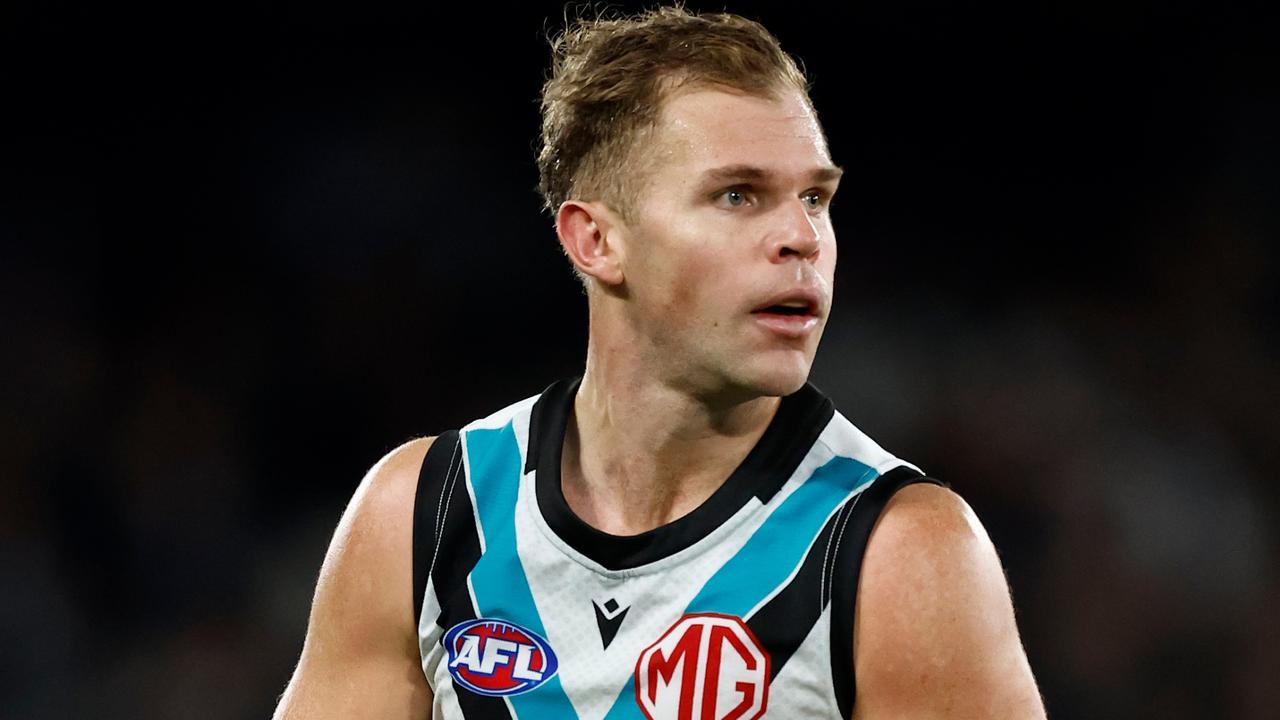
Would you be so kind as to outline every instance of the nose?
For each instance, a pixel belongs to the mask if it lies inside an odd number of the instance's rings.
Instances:
[[[782,204],[778,211],[779,218],[770,245],[770,259],[776,263],[787,261],[793,256],[808,260],[816,258],[821,250],[821,234],[813,216],[809,212],[800,199]]]

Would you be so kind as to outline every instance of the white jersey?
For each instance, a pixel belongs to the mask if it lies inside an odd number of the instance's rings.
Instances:
[[[867,537],[884,503],[898,487],[925,479],[917,469],[888,453],[851,424],[811,385],[783,399],[771,424],[746,459],[706,502],[679,520],[637,536],[609,536],[584,523],[568,507],[559,484],[563,437],[579,381],[569,380],[436,440],[423,464],[415,507],[414,576],[422,668],[434,693],[434,720],[489,718],[616,720],[751,720],[755,718],[846,718],[853,707],[852,622],[858,572]]]

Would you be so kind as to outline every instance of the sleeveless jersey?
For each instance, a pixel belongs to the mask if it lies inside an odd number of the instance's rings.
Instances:
[[[864,549],[874,523],[891,494],[906,484],[929,480],[917,468],[889,454],[850,423],[811,384],[781,400],[774,419],[744,461],[706,502],[676,521],[637,536],[612,536],[587,525],[569,509],[559,483],[563,440],[579,380],[565,380],[537,395],[437,438],[423,462],[414,510],[414,591],[423,671],[434,693],[433,719],[750,720],[757,718],[849,718],[854,703],[852,629],[857,583]]]

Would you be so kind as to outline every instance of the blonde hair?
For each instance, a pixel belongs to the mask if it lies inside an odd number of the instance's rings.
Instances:
[[[678,6],[657,8],[632,17],[579,19],[552,40],[552,70],[541,94],[542,128],[538,158],[539,186],[545,205],[553,214],[567,199],[602,200],[625,217],[629,215],[643,168],[641,148],[643,136],[653,127],[665,99],[677,88],[693,85],[721,85],[755,96],[776,97],[780,92],[794,87],[808,100],[808,81],[794,60],[782,50],[776,38],[759,23],[731,14],[693,14]]]

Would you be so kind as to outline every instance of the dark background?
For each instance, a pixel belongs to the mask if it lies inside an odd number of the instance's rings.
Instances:
[[[433,8],[426,2],[350,6],[277,3],[84,8],[63,3],[18,3],[0,11],[4,132],[0,168],[0,393],[0,714],[7,718],[251,718],[268,716],[300,650],[313,583],[333,526],[365,469],[400,441],[460,425],[579,371],[585,348],[585,306],[535,194],[536,97],[547,63],[544,36],[564,15],[561,3]],[[762,20],[811,71],[815,101],[846,177],[834,211],[841,247],[836,306],[813,376],[851,419],[896,454],[953,483],[986,522],[1007,566],[1025,642],[1052,717],[1265,718],[1280,704],[1280,583],[1277,578],[1280,447],[1277,306],[1280,93],[1271,70],[1276,38],[1254,7],[1086,2],[970,6],[940,1],[860,4],[840,12],[815,3],[732,3],[728,9]]]

